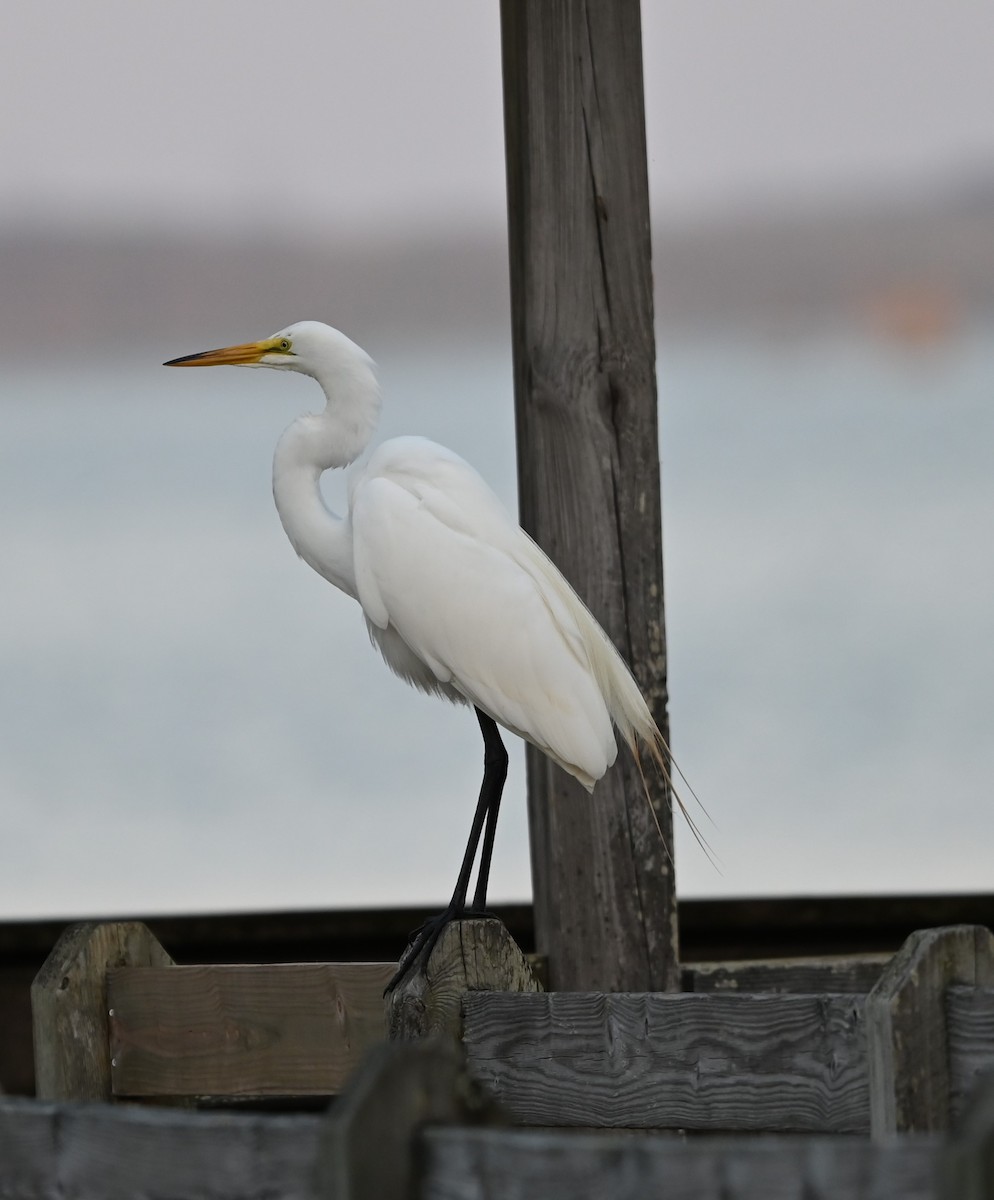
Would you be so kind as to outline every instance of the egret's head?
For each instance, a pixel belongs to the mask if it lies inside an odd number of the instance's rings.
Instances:
[[[372,362],[362,350],[336,329],[317,321],[302,321],[290,326],[270,337],[257,342],[245,343],[184,356],[168,361],[163,365],[189,367],[224,365],[259,366],[292,370],[321,379],[332,370],[360,366],[371,370]]]

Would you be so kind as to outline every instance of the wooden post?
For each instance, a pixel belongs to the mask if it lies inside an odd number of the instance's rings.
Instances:
[[[530,992],[541,990],[524,956],[501,921],[489,918],[450,922],[443,931],[424,966],[411,972],[389,996],[388,1024],[390,1040],[407,1040],[441,1034],[457,1039],[462,1037],[462,999],[469,991]]]
[[[650,236],[643,103],[639,0],[501,0],[512,315],[521,522],[563,570],[633,668],[661,729],[668,734]],[[670,850],[662,845],[642,792],[641,776],[626,750],[590,798],[580,785],[529,747],[528,777],[537,949],[548,955],[550,987],[560,990],[676,990],[679,986],[670,796],[661,780],[651,779],[651,798]]]
[[[410,1200],[421,1194],[416,1182],[421,1156],[416,1139],[421,1128],[430,1123],[491,1122],[499,1119],[495,1105],[466,1074],[461,1051],[451,1039],[434,1038],[417,1041],[385,1044],[373,1049],[333,1110],[319,1141],[314,1193],[323,1200]]]
[[[931,1185],[937,1149],[932,1138],[901,1139],[881,1146],[857,1137],[714,1137],[632,1136],[631,1132],[474,1129],[443,1127],[427,1130],[423,1136],[425,1169],[422,1195],[440,1200],[486,1200],[536,1198],[543,1200],[644,1200],[648,1197],[678,1200],[895,1200],[938,1200]],[[941,1194],[944,1200],[989,1200],[989,1192]]]
[[[109,968],[121,966],[169,966],[173,961],[142,922],[106,923],[86,922],[68,927],[49,955],[31,987],[37,1098],[47,1100],[111,1100],[112,1091],[106,975]]]
[[[909,937],[868,996],[866,1004],[870,1098],[871,1131],[874,1137],[887,1137],[896,1132],[943,1132],[949,1125],[951,1079],[946,1014],[946,990],[953,985],[989,987],[994,983],[994,935],[982,925],[920,930]]]

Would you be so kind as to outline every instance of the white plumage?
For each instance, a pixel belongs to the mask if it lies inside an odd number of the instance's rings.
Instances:
[[[380,446],[353,486],[351,512],[356,588],[373,640],[390,666],[416,686],[476,705],[506,728],[532,742],[591,789],[617,754],[608,697],[603,695],[594,668],[602,636],[582,604],[542,552],[510,518],[483,480],[458,456],[422,438],[398,438]],[[638,690],[631,682],[632,702],[645,708]],[[411,670],[411,653],[421,670]]]

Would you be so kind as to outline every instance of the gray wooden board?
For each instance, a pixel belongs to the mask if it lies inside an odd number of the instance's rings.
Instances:
[[[518,1122],[535,1125],[833,1132],[866,1132],[870,1122],[862,995],[616,994],[548,993],[527,994],[469,993],[464,1000],[464,1043],[470,1072]]]
[[[325,1119],[319,1116],[274,1116],[198,1113],[127,1106],[50,1104],[12,1099],[0,1101],[0,1197],[37,1200],[135,1200],[173,1200],[177,1197],[196,1197],[200,1200],[312,1200],[311,1183],[319,1135]]]
[[[954,1116],[963,1111],[966,1102],[972,1093],[980,1075],[994,1072],[994,989],[982,988],[953,987],[947,990],[946,1001],[947,1032],[949,1049],[950,1109]]]
[[[57,1178],[56,1163],[57,1128],[55,1105],[23,1100],[0,1099],[0,1197],[45,1198],[56,1195]]]
[[[823,991],[841,993],[869,992],[876,983],[891,956],[886,954],[869,954],[858,957],[834,957],[783,959],[778,960],[701,963],[686,967],[682,970],[683,991],[700,992],[713,991],[814,993]]]
[[[600,1134],[522,1130],[471,1130],[443,1127],[426,1131],[422,1200],[645,1200],[656,1196],[671,1200],[898,1200],[935,1200],[933,1178],[939,1139],[928,1135],[910,1136],[881,1145],[856,1137],[693,1138],[687,1142],[672,1135]]]

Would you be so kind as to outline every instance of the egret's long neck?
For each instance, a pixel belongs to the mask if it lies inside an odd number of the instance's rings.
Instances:
[[[326,394],[327,403],[323,412],[302,416],[291,423],[278,442],[273,460],[273,490],[276,507],[285,531],[296,551],[311,567],[348,595],[356,597],[351,521],[334,514],[324,502],[318,481],[325,470],[346,467],[362,453],[375,431],[380,407],[379,389],[369,360],[353,360],[314,374]]]

